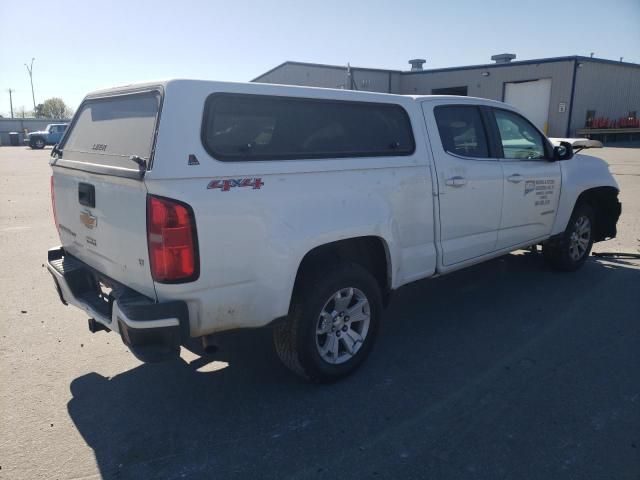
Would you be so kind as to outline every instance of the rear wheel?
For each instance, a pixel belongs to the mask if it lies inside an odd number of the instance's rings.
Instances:
[[[276,352],[286,366],[300,375],[315,382],[328,382],[336,380],[354,371],[368,355],[376,339],[382,313],[382,299],[380,289],[374,277],[365,269],[358,264],[350,263],[318,270],[305,276],[296,290],[287,322],[274,327],[274,341]]]
[[[574,271],[581,267],[589,256],[593,243],[594,225],[595,217],[593,209],[587,204],[583,203],[576,206],[566,229],[561,238],[557,242],[543,244],[543,254],[545,258],[554,268],[565,271]]]
[[[41,137],[35,137],[30,140],[30,144],[31,148],[36,149],[43,149],[45,146],[45,142],[43,138]]]

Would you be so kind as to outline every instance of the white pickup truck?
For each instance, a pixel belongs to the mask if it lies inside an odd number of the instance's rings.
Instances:
[[[212,334],[229,329],[272,326],[277,353],[289,368],[313,381],[332,381],[356,369],[372,348],[389,294],[409,282],[445,274],[522,248],[541,244],[544,257],[559,270],[575,270],[586,261],[593,243],[615,237],[620,208],[617,185],[603,160],[575,154],[567,142],[555,147],[540,131],[508,104],[476,98],[444,96],[403,96],[313,88],[184,80],[172,80],[93,92],[85,98],[60,144],[51,152],[53,213],[62,245],[48,251],[48,266],[63,303],[76,305],[89,315],[89,329],[117,331],[131,351],[142,360],[153,361],[179,355],[180,347],[201,336],[206,347],[212,345]]]

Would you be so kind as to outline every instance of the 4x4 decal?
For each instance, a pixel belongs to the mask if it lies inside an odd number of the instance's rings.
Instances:
[[[240,179],[227,179],[221,180],[217,179],[213,180],[207,185],[207,189],[219,189],[222,191],[228,191],[232,188],[237,187],[252,187],[252,189],[260,189],[264,184],[261,178],[242,178]]]

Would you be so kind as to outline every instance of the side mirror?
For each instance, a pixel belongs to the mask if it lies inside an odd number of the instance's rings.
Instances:
[[[572,145],[569,142],[561,141],[559,146],[555,146],[553,149],[553,159],[557,161],[568,160],[572,158],[574,154]]]
[[[54,158],[57,158],[58,154],[59,154],[63,153],[58,149],[58,144],[55,144],[52,149],[50,156]]]

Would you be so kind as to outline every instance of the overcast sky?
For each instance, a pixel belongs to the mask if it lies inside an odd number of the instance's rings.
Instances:
[[[33,108],[29,80],[24,64],[35,58],[33,73],[36,103],[57,95],[75,109],[85,94],[95,89],[140,81],[175,77],[246,81],[287,60],[396,69],[408,69],[407,59],[419,57],[427,59],[426,68],[488,63],[492,54],[507,52],[516,53],[518,60],[579,54],[587,56],[593,51],[596,57],[640,63],[640,0],[523,1],[465,0],[396,0],[240,1],[161,1],[114,0],[102,1],[31,0],[27,2],[0,0],[0,114],[9,113],[8,87],[14,89],[14,107]]]

